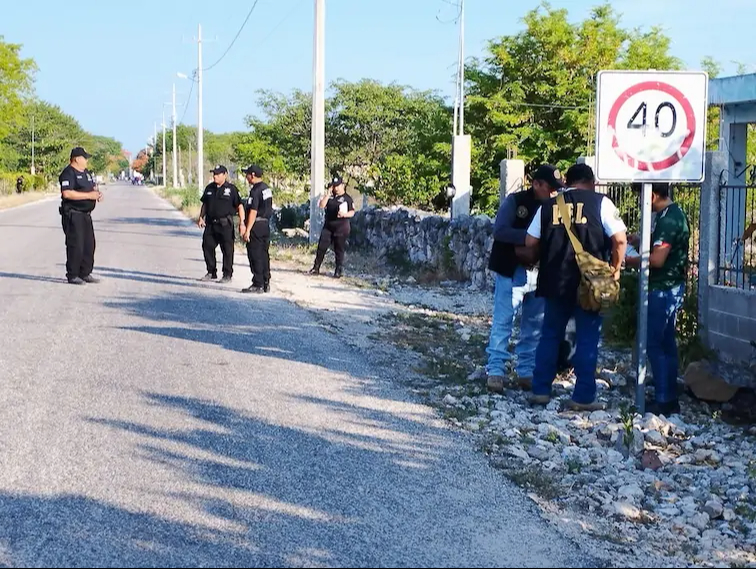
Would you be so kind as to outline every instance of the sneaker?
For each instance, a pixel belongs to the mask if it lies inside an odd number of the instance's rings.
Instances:
[[[217,279],[217,275],[215,275],[211,273],[207,273],[202,279],[199,279],[204,282],[208,281],[212,281]]]
[[[570,398],[565,404],[565,408],[569,410],[580,412],[586,412],[601,411],[606,410],[607,407],[605,403],[595,401],[591,403],[584,404],[576,402]]]
[[[252,285],[248,287],[241,290],[242,293],[249,294],[260,294],[264,292],[264,288],[262,287]]]
[[[74,285],[85,285],[86,283],[82,278],[76,277],[74,278],[68,278],[68,283]]]
[[[664,403],[652,402],[646,401],[646,412],[659,416],[669,417],[672,415],[681,413],[679,401],[675,400],[675,401]]]
[[[495,393],[503,393],[505,385],[505,377],[498,375],[490,375],[487,379],[487,388],[491,391]]]
[[[552,398],[548,395],[532,395],[530,398],[531,405],[535,405],[544,406],[549,404]]]
[[[226,275],[219,281],[221,285],[222,284],[226,284],[231,282],[233,277]]]
[[[313,267],[308,273],[310,275],[315,276],[319,276],[320,274],[320,269],[318,268]]]
[[[91,274],[80,278],[80,279],[86,283],[93,284],[97,284],[101,282],[100,279],[94,278]]]

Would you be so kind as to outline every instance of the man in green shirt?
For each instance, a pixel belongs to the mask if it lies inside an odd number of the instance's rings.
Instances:
[[[690,231],[687,217],[680,207],[671,200],[669,184],[653,184],[652,207],[656,215],[652,232],[652,248],[650,258],[650,271],[648,313],[648,333],[647,352],[655,383],[656,404],[648,407],[650,412],[667,416],[680,412],[677,389],[679,359],[676,341],[676,317],[684,298],[689,247]],[[631,267],[640,267],[640,257],[627,257],[626,265]],[[639,239],[631,237],[631,243],[637,247]]]

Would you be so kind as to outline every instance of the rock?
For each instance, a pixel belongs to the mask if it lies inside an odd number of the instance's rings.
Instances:
[[[697,398],[705,401],[726,402],[731,400],[738,391],[738,387],[729,384],[719,376],[715,365],[705,361],[691,363],[686,370],[684,376],[685,383],[691,390]]]
[[[666,439],[662,433],[657,430],[651,430],[645,433],[644,437],[647,442],[655,446],[661,447],[665,447],[667,443]]]
[[[705,531],[704,531],[702,535],[702,539],[711,541],[715,542],[720,540],[724,537],[718,530],[710,529]]]
[[[624,461],[625,458],[623,454],[613,449],[609,449],[607,452],[607,457],[610,464],[618,464]]]
[[[644,450],[641,456],[641,465],[644,470],[649,470],[656,471],[662,468],[664,464],[661,459],[658,452],[653,450]]]
[[[709,515],[705,513],[698,513],[688,519],[688,523],[700,531],[704,531],[709,525],[710,521]]]
[[[414,284],[418,281],[412,276],[411,276],[407,278],[405,282],[409,284]]]
[[[644,438],[643,433],[637,428],[633,428],[633,435],[630,447],[630,451],[633,456],[638,456],[645,450]]]
[[[526,451],[522,447],[518,446],[507,446],[504,452],[509,455],[522,460],[528,461],[530,457]]]
[[[461,402],[451,394],[449,394],[444,397],[443,402],[445,405],[450,406],[456,406]]]
[[[593,411],[589,416],[589,420],[594,423],[601,422],[608,422],[612,420],[612,416],[605,411]]]
[[[639,500],[643,498],[644,494],[643,490],[636,484],[632,484],[621,487],[618,492],[618,497],[627,501],[632,501]]]
[[[479,367],[467,377],[468,381],[479,381],[487,378],[487,374],[486,369],[483,367]]]
[[[632,504],[620,501],[612,504],[613,514],[623,519],[636,521],[640,519],[642,515],[641,510],[636,506]]]
[[[723,510],[723,519],[728,522],[732,521],[736,519],[737,515],[734,510],[727,508]]]
[[[656,513],[665,518],[671,519],[680,516],[681,512],[679,509],[673,506],[666,506],[656,510]]]
[[[718,519],[722,517],[724,513],[724,506],[719,502],[715,500],[711,500],[706,503],[703,508],[702,511],[706,513],[713,520]]]
[[[533,445],[527,451],[530,457],[531,457],[542,462],[548,461],[551,458],[552,454],[549,450],[543,447],[537,445]]]

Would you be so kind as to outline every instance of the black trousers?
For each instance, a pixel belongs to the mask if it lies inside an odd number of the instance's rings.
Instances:
[[[66,267],[66,275],[69,280],[79,277],[87,277],[92,273],[94,265],[95,237],[91,214],[66,208],[61,210],[62,225],[65,236],[67,258]]]
[[[208,274],[217,275],[216,248],[220,245],[223,256],[223,266],[222,264],[223,275],[230,277],[233,275],[234,252],[234,233],[233,218],[226,218],[215,221],[208,220],[203,236],[202,246]]]
[[[270,282],[271,277],[270,270],[270,258],[269,254],[270,238],[270,228],[268,220],[259,220],[254,223],[250,236],[250,240],[247,244],[247,249],[248,257],[253,276],[252,285],[256,287],[261,287]]]
[[[326,222],[323,228],[319,242],[314,267],[319,269],[330,246],[333,245],[336,263],[336,269],[343,269],[347,241],[350,233],[350,225],[348,221],[339,221],[337,222]]]

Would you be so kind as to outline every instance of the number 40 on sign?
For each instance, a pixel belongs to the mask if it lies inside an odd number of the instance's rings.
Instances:
[[[708,103],[708,75],[703,72],[605,71],[598,74],[597,141],[597,177],[602,181],[628,181],[699,182],[703,180],[706,133],[706,114]]]

